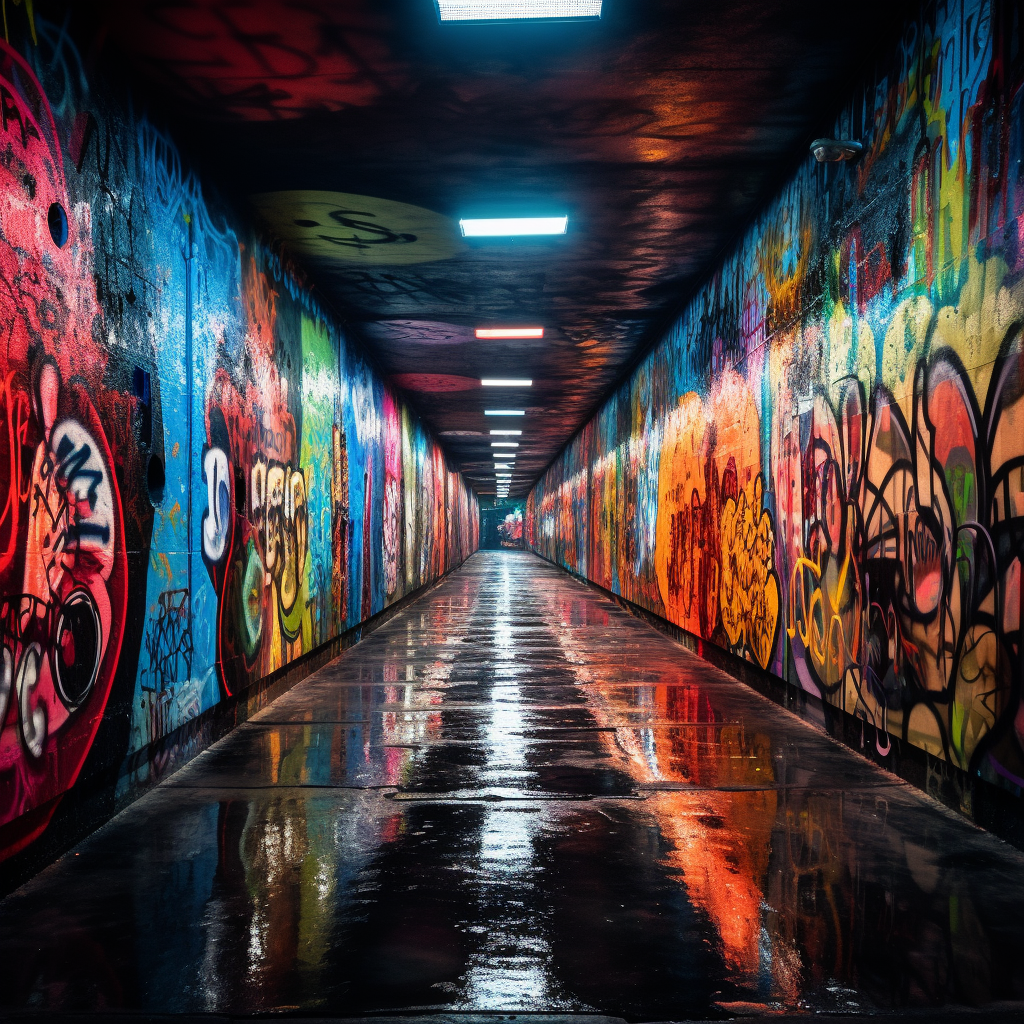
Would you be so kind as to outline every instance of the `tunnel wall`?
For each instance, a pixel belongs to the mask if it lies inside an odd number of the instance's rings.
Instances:
[[[171,138],[139,110],[130,95],[87,74],[85,59],[62,28],[45,22],[28,7],[7,8],[26,36],[17,49],[0,41],[0,361],[0,474],[4,496],[0,513],[0,860],[28,846],[45,830],[64,794],[89,779],[121,793],[196,752],[200,740],[185,728],[218,706],[251,693],[291,665],[454,567],[477,547],[478,501],[407,406],[387,387],[287,260],[191,173]]]
[[[817,164],[810,156],[689,302],[666,335],[557,458],[528,498],[527,537],[533,550],[694,634],[732,652],[860,720],[879,754],[904,744],[1020,794],[1024,773],[1021,632],[1021,557],[1024,544],[1024,109],[1024,37],[1019,4],[966,1],[929,5],[906,28],[896,52],[846,103],[830,134],[864,141],[865,151],[857,164]]]

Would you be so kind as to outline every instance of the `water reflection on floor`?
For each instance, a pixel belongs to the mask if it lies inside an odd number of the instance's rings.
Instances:
[[[362,1013],[434,1010],[536,1010],[604,1013],[648,1021],[784,1010],[854,1012],[1024,1000],[1024,858],[713,669],[580,584],[528,554],[480,553],[437,589],[219,743],[0,905],[0,1006],[6,1009]]]

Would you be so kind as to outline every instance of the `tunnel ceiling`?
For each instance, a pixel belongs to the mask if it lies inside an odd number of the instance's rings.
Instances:
[[[522,428],[512,494],[521,496],[670,317],[757,208],[792,170],[854,76],[897,34],[905,4],[871,0],[852,7],[813,0],[608,0],[600,23],[503,26],[440,25],[431,0],[115,0],[105,5],[109,43],[172,119],[178,135],[232,194],[244,196],[363,340],[386,375],[402,388],[481,495],[494,492],[490,428]],[[459,216],[534,210],[569,214],[568,234],[547,240],[475,244],[460,238]],[[544,326],[541,341],[477,341],[473,328],[509,325]],[[534,387],[510,391],[480,387],[481,376],[531,377]],[[523,408],[527,414],[514,424],[483,417],[483,408]]]

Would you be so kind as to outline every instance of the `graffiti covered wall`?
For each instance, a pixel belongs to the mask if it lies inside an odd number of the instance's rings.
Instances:
[[[96,88],[67,32],[32,15],[32,5],[10,11],[31,21],[23,47],[0,44],[0,482],[0,860],[23,848],[44,830],[61,798],[86,770],[108,771],[133,758],[144,774],[155,767],[145,752],[179,727],[443,574],[476,549],[478,526],[477,500],[406,406],[386,388],[295,272],[202,188],[183,165],[171,140],[124,100]]]
[[[551,466],[528,500],[527,541],[537,552],[874,725],[881,753],[893,736],[1019,792],[1024,776],[1021,632],[1021,564],[1024,546],[1024,30],[1019,4],[977,0],[931,4],[908,27],[890,66],[850,102],[834,129],[837,137],[863,139],[866,151],[856,166],[807,164],[765,211],[660,343]]]

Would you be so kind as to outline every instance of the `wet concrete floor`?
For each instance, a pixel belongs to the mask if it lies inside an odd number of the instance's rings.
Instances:
[[[506,1011],[612,1015],[640,1022],[798,1011],[854,1014],[954,1006],[1010,1009],[1024,997],[1024,855],[966,822],[705,663],[579,582],[527,553],[480,552],[437,588],[200,756],[0,904],[0,1010],[270,1013],[316,1016]]]

